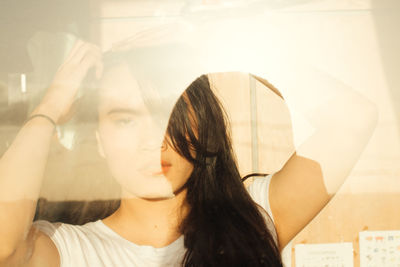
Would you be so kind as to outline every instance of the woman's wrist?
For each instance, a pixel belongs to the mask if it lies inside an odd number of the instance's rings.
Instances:
[[[35,115],[36,114],[43,114],[51,118],[56,124],[58,123],[60,118],[63,114],[63,110],[65,105],[65,100],[66,96],[64,96],[57,91],[52,88],[49,89],[49,90],[43,98],[39,105],[38,105],[30,115],[31,116]]]
[[[58,128],[57,127],[57,125],[55,121],[50,117],[44,114],[36,113],[38,114],[35,114],[30,116],[26,119],[24,124],[25,124],[31,120],[35,119],[36,118],[42,118],[46,120],[53,125],[54,129]]]
[[[28,119],[40,115],[47,117],[56,125],[60,117],[60,112],[56,109],[48,105],[41,104],[35,108],[33,112],[29,115]]]

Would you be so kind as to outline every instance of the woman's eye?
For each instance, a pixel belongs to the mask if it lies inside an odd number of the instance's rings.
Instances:
[[[113,120],[114,124],[116,124],[118,126],[129,126],[134,124],[134,120],[130,118],[124,118],[120,119],[115,119]]]

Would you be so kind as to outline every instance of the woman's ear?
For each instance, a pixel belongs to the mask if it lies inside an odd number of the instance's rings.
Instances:
[[[101,157],[105,158],[105,155],[101,140],[98,130],[95,131],[95,132],[97,143],[98,152]]]

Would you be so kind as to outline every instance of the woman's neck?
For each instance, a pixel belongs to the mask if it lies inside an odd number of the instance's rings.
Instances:
[[[163,247],[175,241],[181,234],[179,231],[179,226],[187,213],[188,209],[185,203],[186,195],[186,190],[183,190],[173,198],[169,199],[161,199],[153,200],[131,197],[133,198],[122,198],[120,206],[115,213],[104,219],[103,222],[121,236],[126,239],[138,245],[150,245],[154,247]]]

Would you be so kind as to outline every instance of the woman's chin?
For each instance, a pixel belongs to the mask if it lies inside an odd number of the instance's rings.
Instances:
[[[123,189],[123,193],[122,198],[131,198],[133,197],[146,199],[151,200],[166,199],[170,199],[175,197],[171,183],[162,175],[157,176],[149,176],[145,177],[137,178],[130,180],[128,184],[122,184]]]

